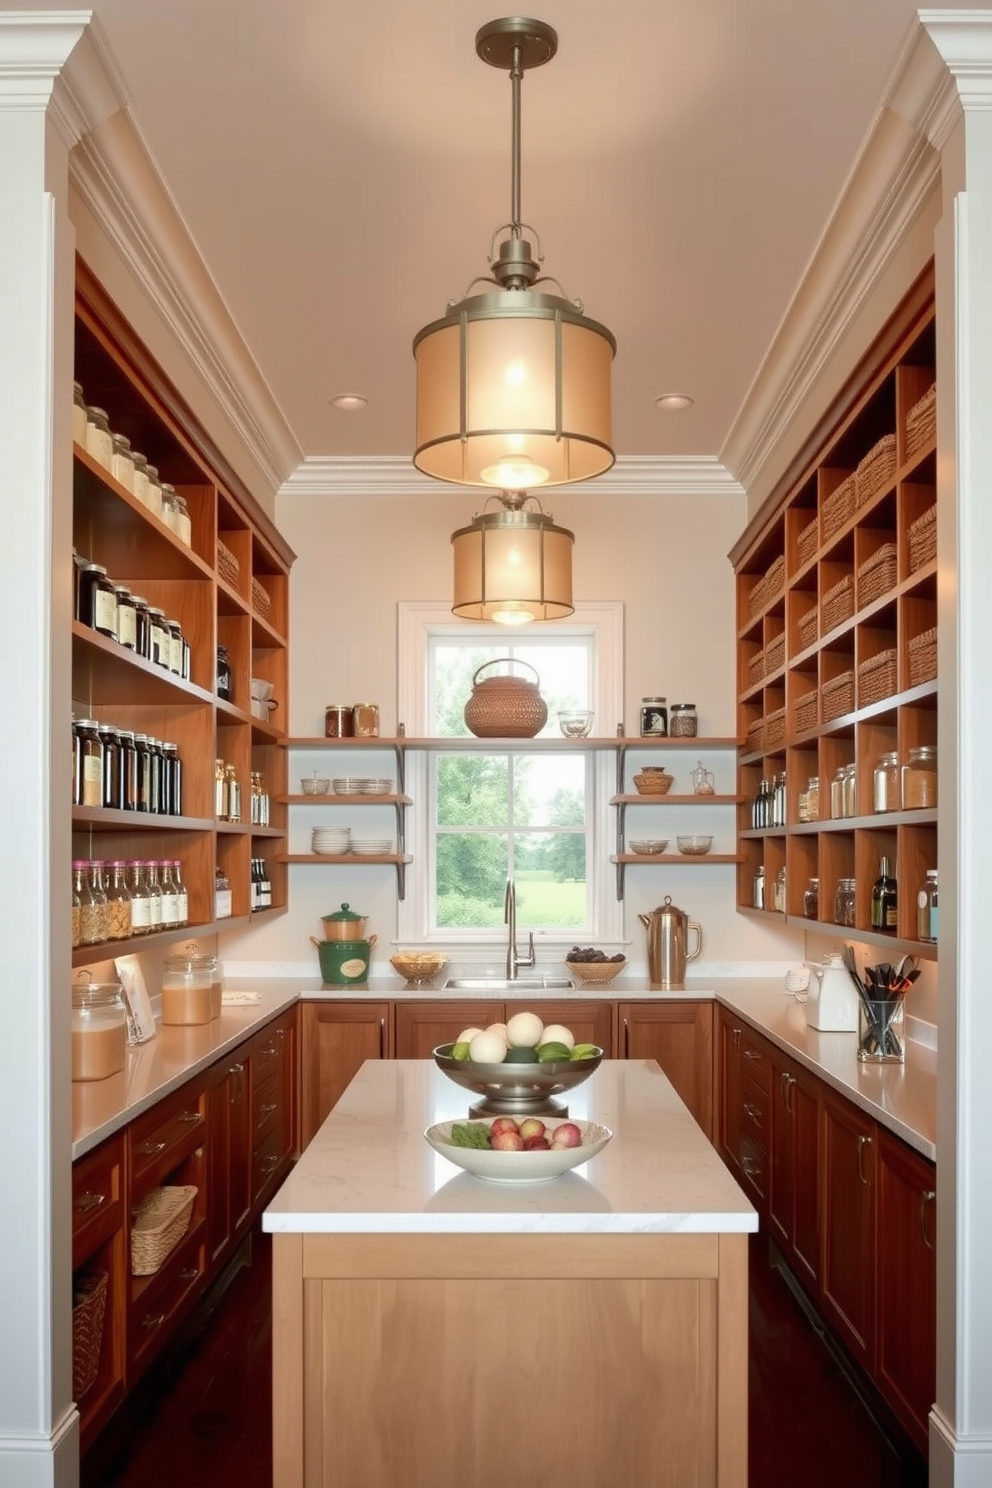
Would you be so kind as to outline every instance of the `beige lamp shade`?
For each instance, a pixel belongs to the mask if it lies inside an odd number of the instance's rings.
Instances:
[[[454,565],[453,613],[465,619],[493,621],[510,625],[563,618],[573,613],[571,573],[572,532],[556,526],[548,515],[520,510],[504,510],[478,515],[469,526],[452,534]]]
[[[614,464],[612,445],[611,369],[616,346],[609,330],[582,315],[571,303],[555,296],[516,289],[464,299],[447,317],[423,328],[414,342],[417,377],[417,418],[415,466],[432,477],[462,484],[514,490],[586,480],[602,474]]]

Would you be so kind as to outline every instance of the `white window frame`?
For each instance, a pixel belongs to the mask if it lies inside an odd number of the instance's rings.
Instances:
[[[398,907],[398,937],[402,944],[438,944],[483,947],[505,944],[502,930],[455,931],[430,929],[429,839],[428,752],[414,748],[406,752],[406,788],[414,803],[407,811],[407,844],[414,861],[406,876],[407,894]],[[431,602],[400,602],[397,607],[397,714],[411,740],[426,737],[428,717],[428,653],[431,636],[478,638],[490,645],[497,637],[495,627],[454,621],[449,607]],[[621,947],[624,942],[622,906],[616,896],[615,868],[608,859],[615,845],[615,809],[608,804],[616,788],[616,756],[612,750],[590,750],[593,793],[589,840],[590,939],[599,945]],[[541,625],[541,635],[588,634],[596,637],[591,706],[595,713],[594,733],[599,737],[612,736],[623,717],[624,683],[624,604],[620,601],[577,605],[574,614],[566,620]],[[574,943],[574,931],[537,930],[535,943],[556,948]]]

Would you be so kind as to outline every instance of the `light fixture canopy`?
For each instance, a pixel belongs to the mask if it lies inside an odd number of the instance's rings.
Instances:
[[[537,254],[523,234],[520,207],[520,92],[524,71],[550,61],[557,51],[557,33],[544,22],[513,16],[488,23],[477,32],[475,49],[484,62],[510,72],[513,110],[511,220],[494,231],[489,252],[490,274],[473,280],[467,290],[482,282],[495,288],[450,302],[446,315],[421,329],[413,343],[417,375],[416,467],[432,477],[462,484],[514,490],[590,479],[611,468],[615,458],[612,447],[611,370],[617,344],[607,327],[585,316],[581,301],[567,299],[559,282],[540,273],[543,260],[536,232]],[[558,293],[539,291],[539,284],[552,284]]]
[[[536,497],[520,492],[501,492],[488,499],[500,501],[500,510],[477,513],[471,524],[453,533],[454,583],[453,613],[464,619],[491,621],[506,625],[522,625],[532,621],[563,619],[572,613],[571,556],[574,534],[555,524],[552,517],[542,511]],[[525,510],[525,502],[537,502],[538,511]]]

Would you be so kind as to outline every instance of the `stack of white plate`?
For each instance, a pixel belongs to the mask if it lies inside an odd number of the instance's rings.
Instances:
[[[363,792],[366,794],[375,794],[382,795],[391,794],[393,789],[393,780],[388,778],[378,777],[367,778],[363,782]]]
[[[314,853],[322,855],[340,855],[349,852],[350,834],[350,828],[332,827],[323,828],[315,827],[312,831],[312,839],[311,846]]]
[[[351,852],[360,855],[375,855],[392,853],[392,839],[388,837],[359,836],[351,835]]]
[[[345,777],[343,778],[333,778],[332,783],[335,793],[345,795],[359,794],[363,792],[365,781],[360,777]]]

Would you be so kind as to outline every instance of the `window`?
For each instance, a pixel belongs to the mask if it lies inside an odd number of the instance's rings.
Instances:
[[[621,715],[618,658],[622,607],[592,607],[563,623],[508,637],[491,627],[452,623],[450,613],[431,606],[400,606],[400,712],[415,736],[472,740],[471,749],[415,751],[409,755],[409,788],[416,804],[410,814],[410,847],[424,871],[410,875],[411,890],[401,907],[400,932],[403,939],[486,944],[503,938],[505,881],[512,874],[516,887],[518,928],[552,943],[613,939],[620,933],[615,894],[609,894],[610,791],[615,788],[613,752],[562,748],[557,711],[590,706],[608,725],[594,725],[594,733],[612,734]],[[532,682],[537,674],[549,714],[537,746],[491,747],[486,740],[476,741],[464,721],[464,707],[475,682],[506,675],[507,668],[486,664],[509,656],[518,663],[513,674]]]

